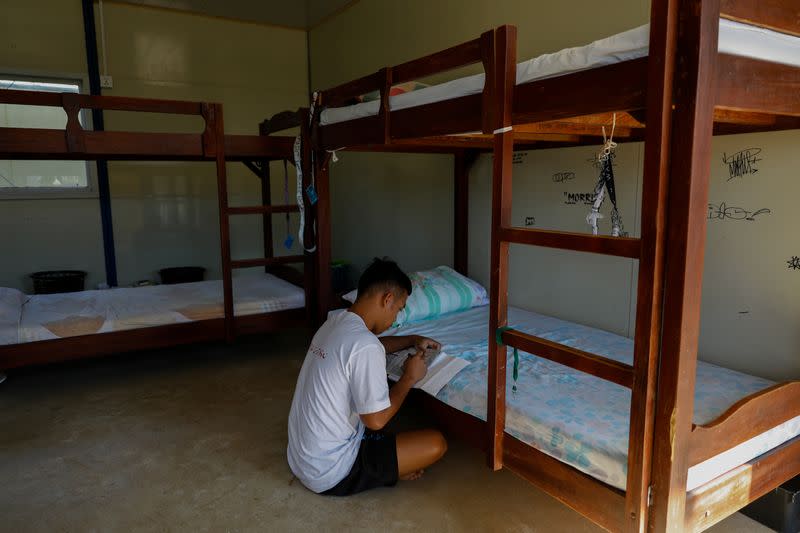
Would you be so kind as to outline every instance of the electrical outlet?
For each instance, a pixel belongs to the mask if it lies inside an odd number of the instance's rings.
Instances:
[[[113,81],[112,76],[108,75],[101,75],[100,78],[100,82],[101,88],[104,88],[109,89],[113,88]]]

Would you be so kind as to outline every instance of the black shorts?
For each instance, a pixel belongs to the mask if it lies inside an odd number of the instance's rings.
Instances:
[[[356,459],[348,475],[332,488],[321,493],[325,495],[342,496],[354,494],[377,487],[394,486],[398,480],[398,468],[396,444],[396,438],[394,434],[366,429],[362,439]]]

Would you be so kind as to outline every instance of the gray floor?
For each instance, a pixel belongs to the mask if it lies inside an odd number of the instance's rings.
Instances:
[[[314,496],[293,479],[285,462],[286,418],[296,375],[304,354],[306,334],[296,333],[247,340],[232,346],[196,346],[14,373],[0,389],[0,531],[516,531],[571,532],[600,531],[596,526],[506,470],[494,474],[484,466],[483,455],[454,441],[444,461],[427,472],[424,479],[343,499]],[[713,530],[719,532],[771,531],[740,515],[734,515]],[[419,423],[418,414],[407,413],[401,423]]]

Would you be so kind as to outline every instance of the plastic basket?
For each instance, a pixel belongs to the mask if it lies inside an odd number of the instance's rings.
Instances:
[[[44,271],[36,272],[30,275],[33,281],[34,289],[34,294],[48,294],[84,291],[84,284],[87,273],[83,271],[69,270],[60,270],[58,271]]]

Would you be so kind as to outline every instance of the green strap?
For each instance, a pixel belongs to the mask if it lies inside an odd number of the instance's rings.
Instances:
[[[513,379],[512,392],[515,393],[517,392],[517,385],[519,366],[519,355],[517,347],[513,347],[513,364],[512,377]],[[505,326],[497,328],[496,333],[496,343],[499,345],[505,345],[502,341],[502,333],[506,331],[513,330],[512,326]]]

